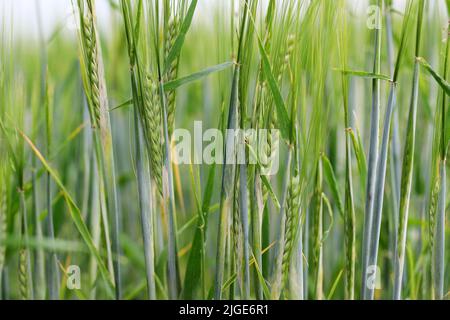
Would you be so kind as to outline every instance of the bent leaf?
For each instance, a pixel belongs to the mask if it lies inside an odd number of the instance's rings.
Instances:
[[[56,173],[46,160],[41,153],[29,138],[26,134],[21,131],[20,130],[20,134],[25,141],[30,147],[50,175],[61,190],[62,193],[65,200],[70,213],[70,215],[75,225],[92,255],[96,258],[98,265],[99,270],[108,286],[112,289],[114,287],[109,272],[108,272],[100,254],[94,244],[93,240],[87,227],[83,220],[80,210],[76,205],[73,199]]]
[[[213,73],[222,71],[230,67],[235,63],[232,62],[227,62],[220,64],[203,70],[181,78],[171,81],[168,82],[164,84],[164,90],[167,91],[172,91],[180,87],[189,83],[197,81]]]
[[[430,74],[436,81],[443,90],[447,95],[450,95],[450,84],[434,70],[431,66],[424,58],[418,56],[417,60]]]
[[[375,79],[388,81],[391,82],[392,80],[390,77],[382,74],[378,74],[376,73],[363,71],[353,70],[338,70],[340,69],[336,70],[339,71],[343,73],[345,75],[355,76],[363,78]]]

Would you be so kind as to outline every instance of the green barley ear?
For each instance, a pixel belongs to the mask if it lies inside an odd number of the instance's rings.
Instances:
[[[234,259],[235,263],[234,267],[236,271],[237,276],[238,288],[238,292],[242,291],[241,290],[241,284],[243,277],[242,270],[243,272],[243,237],[243,233],[240,214],[239,189],[240,188],[235,188],[234,191],[233,213],[232,220],[232,227],[231,225],[233,243],[234,251]],[[238,183],[239,177],[236,177],[236,186]]]
[[[282,263],[282,272],[283,276],[282,289],[285,288],[289,278],[290,265],[294,244],[296,237],[297,228],[300,216],[299,214],[300,206],[300,198],[301,194],[300,189],[300,178],[298,170],[295,170],[295,174],[291,177],[288,192],[288,197],[286,205],[286,217],[285,238],[285,242]]]
[[[313,255],[315,270],[315,289],[316,299],[319,300],[323,299],[324,295],[323,288],[323,241],[324,237],[323,230],[323,212],[322,179],[322,163],[320,159],[316,171],[316,175],[315,188],[313,198],[313,210],[314,215],[313,234]]]
[[[278,151],[279,153],[278,147],[280,143],[280,134],[276,133],[272,135],[271,132],[275,132],[276,128],[276,113],[272,112],[273,110],[267,109],[268,118],[269,118],[267,122],[269,127],[267,131],[266,141],[267,142],[263,143],[264,153],[263,157],[265,158],[261,163],[261,165],[266,172],[270,172],[274,164],[274,159],[275,161]],[[266,185],[264,183],[262,186],[263,200],[263,204],[266,204],[268,199],[269,191]],[[267,92],[266,97],[271,94]]]
[[[167,58],[171,50],[175,43],[177,36],[179,32],[179,22],[177,18],[171,17],[169,21],[168,27],[166,31],[165,48],[165,57]],[[176,90],[172,90],[167,93],[167,113],[169,132],[169,137],[171,136],[173,131],[175,119],[176,97]],[[168,82],[176,79],[178,75],[179,61],[179,57],[176,57],[171,63],[169,67],[165,76],[165,80]]]
[[[168,26],[166,30],[164,49],[166,59],[169,55],[170,51],[173,47],[175,43],[179,30],[179,23],[177,18],[172,15],[169,21]],[[170,74],[170,72],[167,73]]]
[[[19,271],[18,269],[19,284],[20,296],[22,300],[28,300],[30,297],[29,277],[28,272],[29,265],[28,264],[28,254],[27,249],[21,249],[19,253]]]
[[[2,278],[2,273],[5,262],[6,247],[5,243],[7,230],[7,204],[6,183],[4,175],[1,171],[2,170],[0,167],[0,285]]]
[[[429,243],[431,251],[432,252],[433,252],[435,243],[435,233],[436,219],[436,215],[438,204],[438,198],[440,190],[440,176],[437,168],[437,172],[435,175],[434,184],[431,191],[429,202],[429,207],[428,211],[429,219]]]
[[[282,83],[283,76],[288,69],[290,59],[295,47],[295,39],[296,41],[295,35],[291,34],[287,35],[286,44],[287,47],[282,61],[280,67],[278,77],[278,83]]]
[[[146,124],[144,130],[149,147],[149,151],[151,170],[151,174],[157,185],[158,190],[161,196],[162,194],[162,174],[163,160],[162,137],[162,117],[158,94],[158,87],[155,81],[148,74],[145,81],[144,96],[144,109],[145,115],[142,117]]]
[[[275,253],[274,260],[275,258],[274,264],[273,281],[271,291],[271,299],[279,299],[281,294],[282,286],[282,282],[283,258],[285,241],[286,231],[286,219],[287,221],[286,211],[288,196],[288,192],[291,176],[291,168],[293,153],[293,148],[289,147],[285,166],[286,170],[284,174],[282,185],[282,195],[280,204],[281,204],[279,213],[280,215],[280,227],[278,233],[278,246]]]
[[[98,128],[100,124],[100,103],[99,80],[98,74],[97,55],[96,36],[94,27],[93,22],[93,18],[89,12],[87,17],[85,17],[81,32],[82,32],[84,43],[85,43],[86,65],[89,74],[87,74],[90,86],[89,89],[89,96],[91,103],[89,104],[91,115],[92,125],[94,128]]]

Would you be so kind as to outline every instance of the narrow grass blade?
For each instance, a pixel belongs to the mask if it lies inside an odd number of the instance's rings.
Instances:
[[[412,89],[405,144],[404,148],[401,181],[401,189],[399,209],[398,241],[395,253],[394,299],[401,300],[402,283],[404,268],[404,264],[406,249],[406,243],[408,222],[411,191],[416,134],[416,123],[419,89],[419,63],[416,58],[414,66],[413,82]],[[418,14],[416,32],[415,56],[419,57],[423,13],[425,0],[420,0],[418,4]]]
[[[361,295],[363,299],[367,299],[369,291],[367,287],[367,270],[369,266],[371,243],[371,237],[373,221],[373,206],[377,170],[379,153],[379,120],[381,92],[380,89],[380,81],[377,79],[372,79],[372,102],[370,126],[370,140],[368,162],[368,173],[366,187],[366,197],[364,223],[362,255],[362,280]],[[381,68],[381,29],[375,29],[374,38],[374,47],[373,72],[379,75]],[[382,0],[377,0],[378,8],[382,8]]]
[[[92,238],[87,227],[84,222],[82,218],[81,213],[74,201],[56,173],[29,138],[22,132],[19,132],[25,141],[30,147],[45,168],[50,174],[53,179],[60,189],[63,194],[72,219],[79,232],[92,255],[96,257],[100,272],[102,275],[106,283],[110,288],[115,287],[111,281],[111,277],[104,264],[100,254],[93,243]]]
[[[141,152],[142,138],[142,130],[139,122],[137,109],[134,110],[135,125],[136,149],[136,166],[139,194],[139,201],[141,224],[143,238],[147,285],[148,298],[152,300],[156,299],[156,293],[154,275],[154,255],[153,230],[154,232],[153,223],[153,217],[152,206],[150,198],[152,194],[152,188],[149,174],[145,169],[147,163],[146,158]]]
[[[322,155],[322,159],[324,175],[336,201],[339,212],[343,218],[344,215],[344,211],[343,204],[339,190],[336,177],[332,166],[328,158],[324,155]]]
[[[171,81],[164,83],[164,91],[170,91],[175,90],[180,87],[185,85],[202,79],[208,76],[213,73],[219,72],[227,69],[233,65],[233,62],[227,62],[211,67],[190,75]]]
[[[220,202],[220,212],[216,258],[216,268],[214,296],[215,300],[220,300],[222,297],[222,288],[225,264],[225,255],[224,257],[226,239],[228,231],[228,227],[229,211],[232,207],[233,182],[235,174],[235,165],[233,164],[236,156],[234,137],[229,137],[227,136],[224,147],[224,155],[225,163],[222,170],[222,180]],[[234,71],[228,115],[227,129],[236,129],[238,124],[238,89],[240,69],[239,65],[236,65]]]
[[[363,145],[362,142],[361,137],[358,129],[355,136],[355,132],[351,129],[346,130],[350,136],[354,153],[355,154],[359,172],[360,176],[360,180],[364,188],[367,180],[367,163]]]
[[[445,94],[450,95],[450,84],[435,71],[434,70],[428,62],[423,58],[418,56],[417,60],[430,74],[436,81],[445,93]]]
[[[287,112],[285,103],[273,72],[271,64],[267,54],[264,48],[264,44],[257,33],[257,38],[259,50],[261,56],[261,60],[263,72],[265,77],[266,78],[273,97],[276,108],[279,123],[281,134],[286,140],[290,140],[291,136],[291,132],[289,116]],[[251,20],[253,24],[255,28],[255,24],[252,17]]]
[[[352,70],[337,70],[343,73],[345,75],[355,76],[358,77],[371,79],[375,80],[379,80],[392,81],[392,80],[389,76],[381,74],[371,72]]]
[[[447,177],[446,172],[448,139],[447,130],[447,119],[446,117],[448,105],[447,98],[443,91],[442,98],[441,118],[440,139],[440,159],[439,163],[440,169],[440,188],[436,227],[436,246],[434,254],[434,290],[435,297],[438,299],[444,299],[445,265],[445,239],[446,207]],[[447,78],[449,70],[450,42],[449,36],[447,40],[444,62],[444,77]]]

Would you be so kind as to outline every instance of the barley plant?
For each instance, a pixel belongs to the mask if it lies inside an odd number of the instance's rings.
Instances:
[[[34,8],[22,19],[21,1],[3,0],[0,9],[0,299],[51,299],[290,299],[446,299],[450,298],[448,163],[450,135],[449,33],[450,1],[446,0],[108,0],[32,0]]]

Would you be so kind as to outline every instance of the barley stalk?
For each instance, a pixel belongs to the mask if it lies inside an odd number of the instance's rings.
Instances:
[[[222,299],[222,288],[225,264],[224,255],[226,239],[228,235],[228,227],[227,223],[229,215],[229,211],[232,207],[232,192],[236,167],[237,151],[236,136],[226,134],[224,145],[224,163],[222,171],[222,179],[220,197],[220,213],[218,231],[218,236],[216,258],[216,269],[214,289],[214,298],[218,300]],[[239,112],[240,88],[241,64],[243,57],[243,53],[244,33],[246,29],[248,17],[248,5],[246,2],[241,23],[239,35],[239,41],[236,64],[234,68],[233,77],[231,88],[230,101],[228,113],[228,118],[226,128],[230,130],[236,130],[239,126]],[[245,242],[243,245],[246,246]]]
[[[49,299],[54,300],[59,299],[60,285],[60,272],[56,252],[48,252],[46,259],[46,273],[48,293]],[[45,95],[46,139],[46,153],[47,157],[50,157],[52,150],[53,107],[51,95],[53,91],[51,86],[49,83],[49,78],[47,74],[45,88]],[[52,241],[55,241],[55,234],[53,212],[53,203],[52,182],[50,174],[47,172],[46,179],[46,198],[47,214],[45,232]]]
[[[91,214],[90,217],[91,229],[90,229],[92,236],[94,245],[98,250],[100,249],[101,225],[101,214],[99,190],[98,175],[95,160],[94,162],[94,157],[91,153],[91,161],[93,161],[91,178],[90,183],[91,187],[90,188],[92,197],[90,205],[90,210]],[[89,261],[89,279],[90,283],[95,283],[97,279],[98,269],[98,264],[95,258],[91,257]],[[95,285],[90,294],[90,299],[95,299],[97,292]]]
[[[419,63],[416,59],[414,66],[413,82],[408,120],[407,133],[403,156],[402,174],[401,183],[401,192],[399,212],[398,241],[395,253],[395,267],[394,290],[394,299],[401,299],[401,294],[405,255],[408,220],[413,169],[413,163],[415,146],[416,126],[417,109],[418,101],[419,71]],[[415,57],[419,56],[422,22],[424,4],[425,0],[420,0],[418,6],[418,13],[416,31],[416,38]],[[374,255],[378,252],[373,252]],[[375,260],[376,263],[376,255]]]
[[[346,260],[345,261],[345,295],[346,299],[354,299],[355,273],[356,245],[355,243],[356,237],[354,201],[353,195],[352,172],[351,142],[348,134],[346,132],[345,139],[345,192],[344,215],[344,243]],[[347,22],[344,11],[340,20],[342,30],[341,31],[341,42],[339,52],[342,66],[345,70],[347,63],[347,54],[345,46],[348,43],[346,38]],[[348,81],[342,74],[341,81],[343,98],[344,120],[345,129],[350,127],[350,122],[348,100]]]
[[[324,226],[323,217],[323,208],[322,185],[322,164],[320,160],[316,170],[315,188],[313,197],[313,217],[314,221],[313,226],[313,253],[315,269],[315,299],[320,300],[324,299],[323,284],[324,269],[323,262],[323,224]]]
[[[440,145],[439,177],[440,185],[440,192],[438,198],[438,202],[436,222],[436,242],[434,247],[434,291],[435,297],[438,299],[444,299],[444,295],[445,249],[445,235],[446,213],[446,195],[447,189],[446,180],[447,178],[446,171],[447,151],[448,141],[446,129],[446,109],[448,106],[446,93],[443,90],[442,95],[441,124]],[[450,44],[449,36],[447,34],[445,53],[444,66],[444,70],[443,74],[445,79],[447,78],[449,66]]]
[[[154,98],[152,101],[148,89],[142,74],[142,68],[137,49],[138,35],[132,34],[131,32],[133,21],[130,8],[126,1],[122,1],[123,18],[124,18],[130,64],[130,71],[134,105],[134,119],[136,158],[136,164],[138,188],[139,204],[142,231],[144,246],[144,251],[148,297],[152,300],[156,298],[154,271],[153,218],[152,204],[150,199],[152,192],[152,186],[149,180],[149,173],[145,169],[147,166],[147,160],[146,153],[141,152],[141,146],[143,138],[143,132],[147,133],[146,138],[147,146],[152,146],[152,135],[160,136],[158,132],[151,133],[151,127],[148,123],[152,121],[147,117],[149,112],[152,107],[150,104],[154,103]],[[142,0],[138,5],[138,19],[137,23],[140,23],[142,6]],[[155,168],[156,172],[160,172],[161,166]]]
[[[102,206],[102,212],[104,223],[107,218],[107,214],[111,215],[112,221],[112,245],[114,253],[116,257],[112,263],[114,268],[113,273],[115,284],[115,294],[117,299],[121,299],[122,295],[121,274],[121,267],[118,258],[120,251],[119,235],[120,233],[120,212],[118,206],[118,199],[117,188],[115,178],[115,165],[108,103],[101,52],[95,23],[94,2],[91,0],[82,1],[78,0],[78,6],[80,17],[80,41],[82,52],[82,64],[85,69],[85,76],[84,81],[88,100],[92,126],[94,130],[94,141],[99,172],[100,181],[101,198],[104,203]],[[109,260],[110,264],[112,259],[110,256]],[[107,234],[110,231],[105,230]],[[106,222],[105,226],[109,226]]]
[[[224,146],[224,158],[226,162],[223,166],[222,175],[222,180],[220,202],[220,214],[218,232],[218,237],[216,259],[216,268],[215,281],[214,298],[219,301],[222,297],[222,291],[223,277],[225,262],[224,257],[225,247],[225,243],[228,232],[227,224],[230,208],[232,208],[232,195],[231,190],[234,183],[235,167],[234,163],[236,148],[234,144],[234,137],[227,137]],[[237,65],[234,71],[232,89],[230,100],[227,129],[236,129],[238,116],[237,112],[237,103],[238,95],[237,88],[239,80],[239,66]],[[233,161],[231,164],[229,160]]]
[[[362,279],[361,296],[367,300],[369,291],[367,287],[367,270],[370,264],[371,255],[374,255],[371,251],[371,241],[373,226],[373,218],[374,196],[379,153],[379,135],[380,91],[380,79],[372,79],[372,102],[370,130],[370,141],[368,165],[368,171],[366,191],[366,197],[363,241],[362,254],[363,260]],[[379,74],[381,69],[381,30],[376,27],[374,37],[374,45],[375,51],[374,55],[373,72]],[[378,8],[382,8],[383,2],[382,0],[377,1]]]

